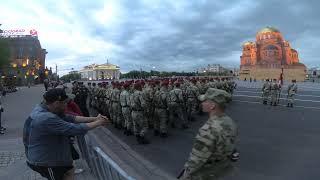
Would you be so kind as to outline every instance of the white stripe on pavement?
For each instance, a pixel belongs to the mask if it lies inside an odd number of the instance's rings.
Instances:
[[[237,102],[248,103],[255,104],[259,104],[264,105],[260,102],[256,102],[248,101],[237,100],[233,100],[231,101]],[[313,109],[320,110],[320,108],[318,107],[312,107],[300,106],[294,105],[294,107],[302,108],[309,109]],[[278,104],[280,106],[286,107],[286,105]]]
[[[252,91],[234,91],[237,92],[246,92],[251,93],[262,94],[262,92]],[[301,96],[314,97],[320,98],[320,96],[308,95],[296,94],[296,96]],[[286,97],[287,94],[280,93],[282,94],[280,95],[285,95]]]
[[[316,92],[320,92],[320,89],[316,90],[310,90],[306,88],[300,88],[299,86],[299,91],[305,91]],[[261,90],[262,86],[260,87],[250,87],[240,86],[236,86],[240,88],[253,89],[257,89]],[[284,87],[282,88],[285,88],[281,90],[283,90],[287,89]],[[236,91],[238,89],[237,87]]]
[[[255,96],[241,95],[232,95],[235,97],[241,97],[256,98],[263,98],[260,96]],[[306,100],[299,99],[295,99],[295,101],[300,101],[309,102],[320,103],[320,101]],[[280,99],[284,100],[288,100],[285,98],[280,98]]]

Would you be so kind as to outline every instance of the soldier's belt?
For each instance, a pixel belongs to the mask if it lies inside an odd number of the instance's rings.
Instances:
[[[114,103],[119,103],[119,101],[111,101]]]
[[[126,105],[128,106],[120,106],[123,108],[129,108],[131,106]]]

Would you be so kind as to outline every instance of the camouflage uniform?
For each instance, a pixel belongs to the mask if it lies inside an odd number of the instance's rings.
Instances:
[[[111,96],[112,110],[112,120],[116,128],[121,129],[122,127],[122,112],[120,102],[120,93],[121,93],[117,86],[118,86],[117,84],[116,86],[113,90],[112,88]]]
[[[146,103],[143,97],[142,96],[142,91],[136,89],[132,95],[130,99],[130,105],[132,110],[132,114],[131,112],[133,122],[134,132],[137,138],[138,143],[145,144],[150,143],[145,139],[145,135],[147,131],[148,127],[148,122],[146,118],[145,117],[143,112],[146,107]]]
[[[160,136],[163,137],[167,137],[167,133],[168,129],[167,127],[168,119],[168,92],[167,87],[163,87],[159,90],[157,90],[154,96],[155,112],[155,118],[154,123],[155,135],[159,135],[157,134],[160,133]]]
[[[74,88],[73,93],[74,94],[76,95],[74,99],[74,101],[79,107],[84,116],[89,117],[89,113],[87,107],[87,102],[88,92],[89,92],[87,88],[82,84],[78,85],[80,86]]]
[[[276,106],[278,103],[279,94],[280,90],[280,87],[276,81],[275,79],[271,85],[271,103],[269,104]]]
[[[293,107],[294,99],[295,95],[297,92],[297,88],[298,88],[296,83],[295,82],[294,80],[293,83],[288,86],[287,94],[288,92],[287,99],[288,102],[287,107],[291,106],[289,107]]]
[[[193,120],[192,117],[192,115],[198,111],[199,105],[198,99],[197,99],[200,94],[199,90],[195,85],[191,84],[190,84],[187,89],[186,92],[187,100],[186,104],[187,108],[186,113],[187,111],[187,116],[188,120]]]
[[[111,86],[107,86],[105,92],[104,90],[106,100],[105,101],[106,107],[105,111],[107,112],[106,114],[109,118],[110,120],[112,117],[112,111],[111,100],[111,96],[112,88]]]
[[[262,94],[263,104],[267,104],[270,94],[271,89],[271,85],[268,79],[263,85],[262,90]]]
[[[132,121],[130,105],[130,94],[127,89],[124,89],[120,94],[120,102],[122,109],[122,113],[125,123],[124,122],[125,134],[127,135],[131,135],[133,122]]]
[[[174,128],[176,124],[175,120],[176,118],[178,119],[178,123],[182,123],[182,128],[186,128],[188,127],[187,122],[187,118],[185,117],[186,113],[185,111],[183,102],[184,102],[183,94],[182,90],[178,87],[176,86],[174,89],[169,92],[169,117],[170,123]]]
[[[154,89],[148,85],[147,87],[142,90],[142,96],[144,99],[146,103],[146,108],[144,109],[145,117],[146,117],[148,121],[148,125],[149,127],[151,126],[152,128],[154,121],[154,108],[153,99],[154,93]]]
[[[220,115],[211,115],[206,123],[200,128],[195,140],[192,150],[190,154],[189,158],[185,164],[185,171],[181,179],[186,180],[213,180],[217,179],[224,174],[226,170],[231,167],[231,163],[230,158],[235,149],[235,144],[237,133],[237,127],[235,123],[231,118],[224,114]],[[223,103],[227,102],[227,99],[232,97],[227,92],[219,91],[218,89],[210,88],[205,95],[204,95],[199,98],[203,101],[207,99],[213,100],[218,103]]]

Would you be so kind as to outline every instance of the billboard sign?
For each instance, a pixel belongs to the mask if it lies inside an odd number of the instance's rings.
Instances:
[[[8,30],[3,30],[0,34],[0,36],[5,37],[19,37],[28,36],[28,35],[36,37],[38,36],[38,32],[34,29],[12,29]]]

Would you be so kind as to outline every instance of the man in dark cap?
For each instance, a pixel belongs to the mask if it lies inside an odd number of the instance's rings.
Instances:
[[[69,136],[83,135],[90,130],[100,126],[106,125],[109,121],[106,117],[99,115],[96,117],[86,117],[67,115],[65,113],[66,104],[69,99],[64,90],[60,88],[56,88],[48,91],[43,95],[43,102],[35,107],[25,122],[23,132],[23,141],[25,148],[25,152],[27,159],[27,163],[30,168],[39,173],[44,177],[50,179],[71,179],[74,175],[73,160],[72,158],[70,142]]]

